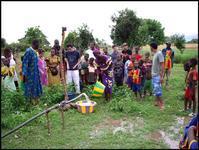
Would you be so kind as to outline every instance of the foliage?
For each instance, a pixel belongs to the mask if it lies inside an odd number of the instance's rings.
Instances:
[[[185,49],[185,42],[186,44],[185,36],[183,35],[177,34],[175,34],[171,36],[170,39],[173,44],[174,42],[174,44],[181,53],[182,55]]]
[[[111,19],[112,19],[112,22],[116,24],[114,25],[113,26],[111,32],[111,39],[113,39],[113,43],[116,44],[120,45],[125,42],[129,44],[127,45],[134,46],[143,46],[152,42],[156,42],[158,45],[163,43],[165,40],[164,29],[161,24],[161,23],[155,20],[151,19],[144,19],[138,18],[133,10],[125,9],[126,10],[119,11],[119,16],[117,16],[114,14]]]
[[[103,48],[108,46],[108,44],[104,41],[106,40],[102,39],[101,40],[97,38],[95,40],[96,44],[100,47],[104,47]]]
[[[113,41],[114,44],[116,44],[120,45],[125,42],[129,44],[127,45],[134,46],[132,45],[137,45],[138,43],[137,35],[139,26],[140,24],[140,19],[136,16],[135,12],[126,8],[125,10],[119,11],[119,17],[118,15],[117,17],[115,13],[111,18],[112,22],[116,24],[112,26],[111,34],[110,36]]]
[[[17,53],[22,51],[23,52],[29,47],[31,46],[25,43],[19,42],[21,43],[12,43],[7,45],[8,47],[12,49],[13,53]]]
[[[24,95],[23,97],[23,93],[21,91],[19,92],[12,92],[8,91],[2,87],[1,92],[1,103],[2,109],[1,107],[2,113],[3,114],[12,113],[18,111],[20,111],[21,108],[22,110],[25,106],[25,100],[26,102]]]
[[[7,44],[6,41],[6,39],[2,38],[1,39],[1,48],[5,48]]]
[[[94,42],[94,38],[92,34],[92,31],[89,31],[89,29],[87,25],[85,24],[82,25],[82,26],[78,28],[79,39],[78,43],[80,48],[84,50],[88,48],[89,43]]]
[[[66,48],[66,45],[70,43],[71,44],[72,44],[79,49],[79,48],[85,50],[87,47],[88,49],[88,46],[90,42],[94,42],[95,41],[93,35],[92,36],[92,31],[90,31],[89,27],[85,24],[83,24],[83,25],[79,27],[77,32],[75,31],[70,32],[66,38],[65,37],[64,44],[64,48]]]
[[[140,105],[136,104],[135,100],[133,100],[133,95],[132,90],[130,90],[127,86],[119,87],[114,86],[113,89],[114,96],[110,103],[109,104],[109,109],[113,111],[127,113],[138,112],[136,113],[140,112],[140,108],[138,106]],[[125,94],[125,98],[124,96]]]
[[[19,43],[23,43],[26,44],[31,45],[32,41],[35,39],[39,40],[40,44],[40,45],[49,46],[50,43],[48,42],[47,38],[42,31],[41,31],[39,26],[35,26],[37,27],[31,27],[26,30],[28,31],[25,31],[25,36],[17,41],[21,42]]]
[[[195,38],[191,40],[186,43],[194,43],[198,44],[198,39],[195,39]]]
[[[79,47],[79,41],[78,43],[79,39],[78,34],[76,31],[73,31],[67,34],[69,35],[65,38],[64,43],[64,48],[66,48],[67,44],[70,44],[68,43],[73,44],[74,44],[75,47]]]
[[[164,29],[161,24],[161,23],[155,20],[149,19],[142,19],[141,24],[138,29],[138,44],[139,46],[143,46],[152,43],[150,42],[155,42],[159,45],[164,43],[165,39],[164,33]]]
[[[63,86],[61,85],[51,85],[53,86],[45,87],[43,90],[43,94],[40,99],[41,102],[44,103],[48,104],[48,106],[50,106],[57,103],[62,102],[60,101],[64,100],[64,93]]]

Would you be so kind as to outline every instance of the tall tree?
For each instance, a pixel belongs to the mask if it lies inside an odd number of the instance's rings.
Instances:
[[[81,49],[86,50],[84,49],[88,48],[88,46],[90,42],[94,42],[95,41],[93,36],[92,31],[90,31],[89,27],[85,24],[82,25],[82,26],[78,28],[78,31],[79,39],[78,43]]]
[[[151,42],[155,42],[159,45],[164,43],[165,41],[164,29],[161,24],[161,23],[155,20],[151,19],[142,19],[141,23],[138,29],[138,33],[137,37],[138,41],[137,42],[139,46],[143,46],[147,44],[150,44]]]
[[[69,32],[67,37],[65,38],[64,43],[64,47],[65,49],[68,43],[69,45],[69,43],[74,45],[75,47],[79,47],[79,36],[77,32],[75,31],[71,31],[73,32]]]
[[[104,41],[106,40],[102,39],[101,40],[97,38],[96,37],[95,41],[97,45],[98,43],[99,47],[107,47],[109,45]]]
[[[140,23],[140,19],[138,18],[133,10],[130,10],[126,8],[125,10],[119,11],[119,15],[117,16],[115,13],[111,18],[112,22],[116,24],[112,26],[111,35],[112,36],[110,36],[113,41],[114,44],[116,44],[120,45],[125,42],[127,42],[130,46],[139,44],[138,43],[136,36],[137,37],[138,30]]]
[[[185,44],[186,42],[185,37],[182,33],[182,35],[179,34],[175,34],[171,36],[170,39],[173,44],[174,42],[174,46],[175,45],[178,50],[179,48],[179,50],[181,53],[182,55],[185,49]]]
[[[41,31],[39,26],[35,26],[37,27],[31,27],[26,30],[28,31],[25,31],[25,36],[17,41],[21,42],[20,43],[28,44],[30,45],[33,39],[37,39],[39,40],[41,45],[44,46],[49,46],[50,43],[48,42],[47,38],[42,31]]]

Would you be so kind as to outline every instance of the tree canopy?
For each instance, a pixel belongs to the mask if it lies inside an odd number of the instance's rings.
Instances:
[[[32,27],[28,28],[25,32],[25,36],[17,41],[21,42],[20,43],[28,44],[31,45],[32,41],[32,40],[36,39],[39,40],[40,44],[43,46],[49,46],[50,44],[47,39],[47,38],[42,31],[41,31],[39,26],[35,26],[37,27]]]
[[[93,36],[92,31],[90,31],[89,27],[85,24],[84,24],[78,28],[76,33],[76,31],[69,32],[67,37],[65,38],[64,43],[65,48],[68,43],[72,44],[77,47],[84,50],[88,48],[89,43],[94,42],[95,40]]]
[[[185,37],[182,33],[182,35],[178,34],[175,34],[170,37],[170,41],[176,46],[176,48],[180,50],[180,51],[182,55],[185,49],[185,44],[186,42]]]
[[[111,18],[112,22],[116,24],[112,26],[111,34],[110,36],[113,41],[114,44],[116,44],[120,45],[125,42],[129,44],[127,45],[134,46],[143,46],[147,44],[150,44],[151,41],[155,42],[158,44],[162,44],[165,40],[164,29],[161,24],[161,23],[155,20],[151,19],[142,19],[137,17],[135,12],[133,10],[125,9],[126,10],[119,11],[119,15],[118,16],[114,14]]]

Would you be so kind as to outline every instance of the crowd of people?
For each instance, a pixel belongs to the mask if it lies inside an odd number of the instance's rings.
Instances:
[[[21,89],[28,100],[29,100],[35,105],[39,103],[39,98],[43,92],[43,87],[62,83],[73,84],[75,85],[76,93],[81,93],[81,85],[92,85],[99,81],[104,84],[105,88],[104,94],[107,101],[111,100],[113,83],[117,86],[121,86],[125,85],[134,92],[135,96],[141,99],[148,95],[149,96],[155,95],[155,106],[158,106],[162,111],[164,108],[164,102],[162,98],[162,84],[166,74],[166,87],[168,87],[168,83],[174,59],[174,51],[171,47],[171,43],[167,42],[166,44],[166,48],[160,51],[156,43],[150,43],[151,54],[149,51],[144,53],[144,55],[140,55],[141,47],[135,47],[129,48],[126,42],[122,46],[112,45],[112,53],[109,54],[108,48],[101,49],[94,43],[90,43],[89,49],[85,51],[81,51],[77,49],[71,44],[67,44],[66,49],[62,50],[57,39],[54,41],[54,45],[51,49],[49,56],[44,57],[45,50],[41,49],[38,40],[33,40],[31,47],[27,48],[24,55],[21,58],[21,64],[17,65],[11,49],[6,47],[4,50],[3,56],[1,56],[1,78],[4,88],[13,91]],[[188,126],[185,127],[184,136],[179,145],[181,149],[188,148],[196,148],[198,145],[198,114],[196,115],[196,91],[198,76],[197,66],[198,60],[193,58],[183,65],[186,72],[185,83],[186,86],[184,96],[184,111],[191,110],[192,106],[192,111],[191,116],[196,116],[190,122]]]
[[[164,103],[162,97],[162,83],[166,74],[166,87],[168,87],[168,82],[172,67],[173,67],[174,55],[174,51],[171,47],[171,43],[167,42],[166,47],[159,52],[157,43],[152,43],[150,44],[151,54],[149,51],[145,52],[144,55],[140,55],[141,47],[129,47],[127,43],[123,43],[121,46],[115,45],[112,46],[112,53],[109,53],[108,48],[100,49],[98,45],[94,43],[90,43],[88,50],[82,51],[75,48],[71,43],[67,44],[66,49],[62,50],[57,39],[54,41],[54,45],[51,49],[49,56],[44,57],[45,50],[41,49],[38,40],[33,40],[31,47],[27,48],[24,55],[21,58],[22,63],[18,69],[11,49],[7,48],[4,49],[4,54],[1,58],[3,65],[1,73],[3,77],[3,86],[10,90],[17,90],[20,88],[24,89],[25,96],[36,104],[38,103],[38,98],[43,94],[42,90],[43,86],[47,86],[64,83],[75,85],[76,93],[81,93],[82,85],[91,85],[99,81],[103,83],[105,87],[105,99],[109,101],[112,96],[112,87],[114,83],[117,86],[127,85],[134,93],[137,98],[141,99],[148,95],[155,95],[155,106],[159,106],[161,110],[164,109]],[[195,85],[197,81],[197,72],[196,70],[197,60],[193,59],[186,64],[185,69],[187,72],[186,80],[187,86],[185,96],[185,112],[187,109],[187,105],[189,102],[189,109],[191,106],[191,102],[193,102],[193,113],[195,113],[195,92],[192,91],[195,90]],[[21,75],[19,80],[17,74]],[[153,55],[153,60],[152,58],[151,53]]]

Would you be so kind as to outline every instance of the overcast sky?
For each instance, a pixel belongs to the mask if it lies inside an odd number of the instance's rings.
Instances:
[[[66,25],[68,32],[76,29],[83,24],[81,23],[86,23],[93,32],[94,38],[104,39],[107,43],[112,44],[112,41],[110,37],[111,30],[110,25],[112,25],[111,19],[110,19],[113,14],[120,10],[127,8],[131,9],[135,11],[137,16],[142,18],[146,18],[155,19],[161,22],[162,26],[165,27],[165,35],[169,36],[170,35],[177,33],[188,35],[194,35],[198,34],[198,2],[113,2],[108,2],[1,2],[1,37],[6,39],[7,43],[16,42],[20,38],[24,37],[26,28],[39,25],[40,28],[47,37],[49,42],[53,44],[54,39],[61,40],[61,27]]]

